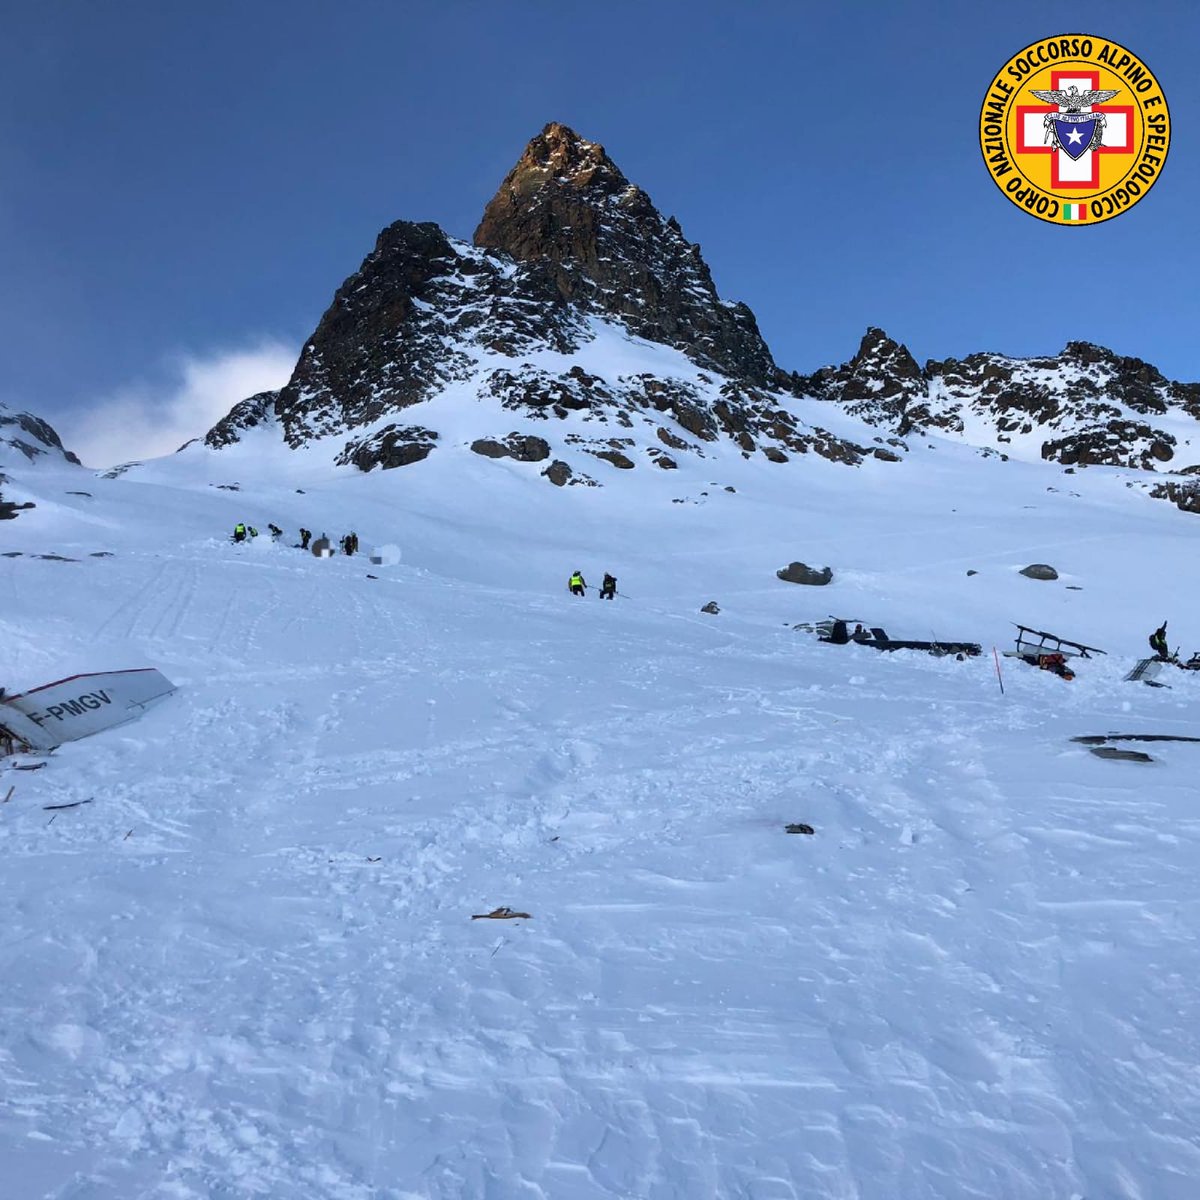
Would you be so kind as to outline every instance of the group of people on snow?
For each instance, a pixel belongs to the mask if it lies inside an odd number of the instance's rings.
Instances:
[[[244,522],[238,522],[234,527],[231,539],[234,543],[241,543],[260,536],[257,528]],[[339,546],[345,555],[352,556],[359,551],[359,540],[356,532],[352,531],[340,538]],[[312,530],[301,527],[299,531],[300,540],[294,547],[305,551],[310,550],[313,537]],[[274,543],[280,541],[284,534],[284,529],[273,523],[268,523],[268,530]],[[327,536],[323,533],[320,537],[328,542]]]
[[[575,570],[569,578],[568,589],[572,595],[583,597],[589,587],[584,578],[581,571]],[[599,599],[614,599],[617,593],[617,579],[609,573],[605,573],[602,586],[599,592]]]

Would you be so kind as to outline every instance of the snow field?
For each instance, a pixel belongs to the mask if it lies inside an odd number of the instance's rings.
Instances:
[[[182,689],[136,724],[60,749],[38,773],[1,772],[0,836],[8,915],[0,945],[0,1132],[6,1196],[51,1198],[611,1198],[1185,1200],[1200,1174],[1197,1017],[1195,746],[1156,742],[1151,765],[1100,761],[1070,737],[1118,730],[1193,734],[1197,680],[1178,672],[1168,692],[1120,682],[1163,615],[1187,638],[1190,518],[1127,493],[1114,473],[1074,475],[980,459],[940,442],[919,465],[853,471],[816,461],[776,472],[726,456],[597,489],[554,491],[530,469],[435,454],[426,464],[365,479],[255,452],[190,453],[108,480],[42,471],[23,479],[40,506],[3,530],[14,549],[79,556],[80,563],[0,558],[3,683],[23,688],[75,670],[156,664]],[[1005,659],[1003,697],[990,658],[960,662],[821,645],[784,625],[832,611],[859,616],[900,636],[972,637],[1004,647],[1016,619],[1110,648],[1068,684]],[[401,545],[396,567],[223,542],[222,532],[241,518]],[[629,595],[610,604],[568,597],[565,576],[580,565],[593,583],[609,568]],[[778,583],[772,571],[794,557],[835,566],[836,584],[818,591]],[[1020,579],[1015,568],[1041,559],[1064,572],[1057,585]],[[533,914],[529,921],[470,920],[503,904]],[[94,798],[49,820],[42,805]],[[815,826],[814,838],[783,833],[796,820]]]

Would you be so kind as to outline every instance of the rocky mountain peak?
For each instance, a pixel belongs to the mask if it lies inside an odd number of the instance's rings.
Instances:
[[[843,404],[852,413],[873,424],[880,425],[902,434],[909,428],[906,414],[910,406],[924,397],[926,382],[921,368],[906,347],[892,338],[882,329],[871,325],[863,336],[857,354],[846,364],[822,368],[810,377],[797,377],[799,389]]]
[[[699,364],[765,387],[778,382],[779,374],[748,307],[721,301],[699,247],[685,238],[677,219],[662,217],[644,190],[629,182],[600,144],[588,141],[563,124],[551,123],[530,142],[489,203],[474,236],[476,246],[508,255],[521,263],[545,263],[558,294],[568,302],[582,303],[619,318],[637,336],[676,347]]]
[[[60,457],[73,464],[80,464],[77,456],[64,448],[57,432],[44,420],[25,412],[17,412],[0,402],[0,463],[7,461],[18,462],[24,460],[32,462],[44,457],[56,458]]]

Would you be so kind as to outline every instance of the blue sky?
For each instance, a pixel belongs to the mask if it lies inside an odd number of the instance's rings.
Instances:
[[[701,246],[723,295],[750,303],[780,365],[805,372],[852,355],[867,324],[883,325],[922,361],[990,349],[1019,354],[1054,352],[1070,339],[1092,340],[1153,362],[1173,378],[1200,380],[1195,298],[1200,6],[1190,3],[918,3],[510,2],[326,0],[105,4],[62,1],[6,5],[0,78],[0,400],[43,414],[69,436],[95,437],[97,423],[163,420],[173,434],[207,418],[205,392],[275,381],[384,225],[395,219],[432,220],[469,239],[485,204],[525,144],[548,120],[561,120],[605,145],[622,169]],[[1126,216],[1083,231],[1051,227],[1022,214],[998,193],[980,159],[976,124],[985,89],[1008,57],[1036,38],[1076,30],[1118,40],[1143,57],[1164,84],[1175,129],[1169,163],[1151,195]]]

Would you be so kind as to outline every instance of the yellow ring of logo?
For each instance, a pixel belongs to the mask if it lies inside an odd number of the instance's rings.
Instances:
[[[1011,202],[1041,220],[1064,225],[1095,224],[1123,214],[1143,198],[1158,179],[1168,155],[1171,121],[1163,89],[1141,58],[1110,39],[1070,33],[1034,42],[1009,59],[990,84],[981,109],[980,140],[984,161],[995,184]]]

